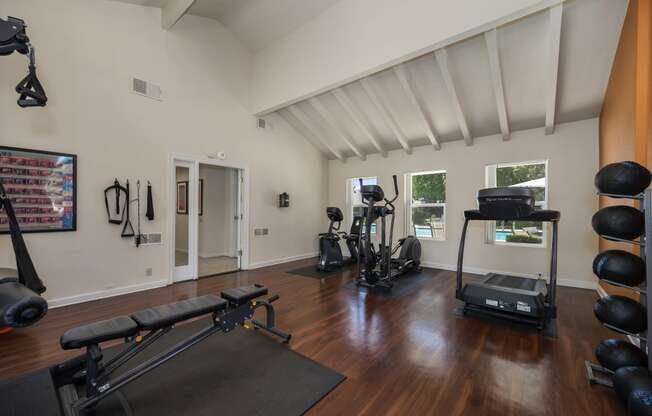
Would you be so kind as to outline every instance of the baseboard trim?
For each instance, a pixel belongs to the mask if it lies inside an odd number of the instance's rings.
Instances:
[[[201,258],[205,258],[222,257],[235,257],[229,253],[223,252],[221,253],[200,253],[197,255]]]
[[[312,253],[308,253],[299,255],[276,259],[263,261],[252,263],[249,265],[248,269],[257,269],[270,266],[301,260],[319,256],[317,252]]]
[[[157,281],[149,282],[132,285],[109,289],[102,291],[91,292],[72,296],[48,300],[48,305],[50,309],[81,303],[102,299],[127,294],[163,287],[168,285],[168,280],[159,280]]]
[[[512,275],[517,275],[532,278],[538,278],[538,274],[524,273],[517,273],[508,271],[492,270],[482,268],[465,266],[462,270],[466,273],[484,275],[488,273],[492,273]],[[595,290],[597,284],[596,282],[558,277],[557,284],[560,286],[585,289]],[[425,267],[434,268],[452,271],[456,271],[458,266],[454,265],[432,262],[426,262],[422,261],[421,265]]]

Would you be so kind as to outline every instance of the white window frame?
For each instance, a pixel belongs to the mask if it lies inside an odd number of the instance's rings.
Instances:
[[[405,174],[405,182],[406,196],[405,200],[406,206],[406,230],[408,230],[407,235],[417,235],[413,225],[412,216],[413,208],[434,207],[442,207],[443,211],[442,222],[444,226],[442,236],[441,238],[436,238],[433,231],[433,237],[417,237],[421,240],[436,241],[446,241],[446,234],[447,226],[446,222],[447,218],[447,214],[446,201],[442,203],[424,203],[414,202],[412,196],[412,178],[415,176],[420,176],[436,174],[447,174],[447,170],[436,170],[432,171],[414,172]],[[445,194],[447,193],[447,189],[445,189]]]
[[[549,165],[548,160],[532,160],[528,161],[499,163],[485,166],[485,184],[487,188],[491,188],[496,187],[496,168],[502,168],[526,165],[545,164],[545,182],[544,193],[545,197],[543,202],[535,202],[536,209],[547,209],[549,198]],[[486,221],[486,243],[501,246],[537,248],[547,248],[548,232],[548,228],[545,221],[543,224],[542,242],[538,244],[530,243],[518,243],[497,241],[495,238],[496,228],[496,221]]]
[[[363,207],[363,208],[367,206],[364,204],[353,204],[353,180],[357,180],[361,179],[363,180],[375,179],[377,185],[379,182],[378,176],[365,176],[361,177],[348,178],[346,181],[346,209],[347,215],[345,219],[346,229],[347,233],[350,229],[352,224],[354,208]],[[375,227],[372,226],[372,231],[371,235],[376,235],[377,226]]]

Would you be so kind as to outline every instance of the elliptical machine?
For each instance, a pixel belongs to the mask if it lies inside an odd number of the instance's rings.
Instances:
[[[392,280],[410,271],[420,270],[421,246],[420,242],[414,235],[399,239],[397,245],[393,247],[393,234],[395,215],[395,208],[393,204],[399,196],[397,180],[397,176],[393,175],[395,195],[390,201],[385,197],[384,192],[379,185],[363,185],[360,178],[360,187],[361,199],[366,206],[364,210],[365,216],[363,220],[364,232],[360,234],[358,265],[359,275],[356,281],[357,286],[376,287],[388,290],[393,287]],[[380,218],[380,228],[381,236],[377,251],[372,241],[372,225]],[[390,217],[389,234],[387,237],[387,217]],[[400,249],[399,256],[395,258],[394,254]],[[383,201],[385,205],[375,205]]]
[[[323,272],[331,271],[349,264],[358,262],[358,243],[362,217],[356,216],[353,220],[349,234],[343,231],[339,231],[343,217],[342,211],[336,207],[329,207],[325,210],[330,221],[328,232],[319,234],[319,262],[317,266],[317,270]],[[350,258],[344,258],[339,242],[342,238],[345,242],[350,254]]]

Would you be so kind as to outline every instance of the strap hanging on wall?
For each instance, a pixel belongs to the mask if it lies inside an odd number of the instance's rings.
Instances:
[[[16,260],[19,278],[19,282],[35,292],[40,294],[46,291],[46,288],[36,272],[22,235],[12,204],[1,182],[0,183],[0,210],[4,210],[8,218],[9,225],[12,243]]]
[[[148,180],[147,187],[147,202],[146,215],[147,219],[151,221],[155,219],[153,201],[152,186],[151,184]]]

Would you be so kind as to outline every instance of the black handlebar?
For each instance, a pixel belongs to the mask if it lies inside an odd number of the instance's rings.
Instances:
[[[395,195],[397,198],[399,193],[398,188],[397,179],[397,175],[393,175],[393,180],[395,192]]]

